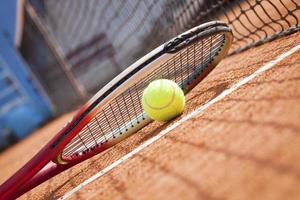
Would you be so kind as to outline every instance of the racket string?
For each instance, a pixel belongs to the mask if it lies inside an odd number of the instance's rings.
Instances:
[[[132,128],[142,120],[146,118],[141,105],[141,98],[143,90],[150,82],[158,78],[172,79],[182,87],[185,87],[185,82],[188,82],[197,77],[206,66],[208,66],[223,44],[225,39],[224,34],[216,34],[206,38],[205,38],[178,52],[170,59],[165,62],[161,66],[144,77],[123,92],[119,95],[100,111],[96,115],[65,148],[63,152],[63,157],[77,156],[85,153],[92,149],[96,146],[105,144],[112,139],[117,137]]]
[[[116,118],[113,114],[111,115],[106,114],[105,115],[104,114],[106,121],[110,119],[108,118],[111,116],[115,118],[114,121]],[[138,98],[132,98],[132,95],[129,96],[131,96],[131,101],[135,101],[140,99],[139,95]],[[99,139],[103,140],[103,138],[105,142],[100,142],[103,143],[104,143],[110,139],[110,138],[108,139],[103,137]],[[75,145],[77,146],[73,146],[72,150],[73,149],[77,149],[80,144]],[[88,131],[84,130],[86,131],[81,131],[84,133],[80,133],[86,135]],[[204,59],[201,58],[202,66],[203,68]],[[113,129],[111,127],[110,129],[111,133],[113,133],[114,133]],[[97,122],[96,126],[95,127],[97,130],[97,127],[99,123],[100,122]],[[181,62],[181,66],[185,64],[185,62]],[[134,86],[135,90],[137,90],[137,85]],[[135,94],[139,94],[139,93],[135,91]],[[101,130],[103,136],[104,135],[106,134],[103,134],[103,129],[102,131]],[[113,134],[112,136],[114,139],[115,135]],[[134,106],[132,107],[136,110],[135,108],[137,107]],[[96,121],[98,121],[99,121],[98,118],[98,117],[94,119],[98,119]],[[122,93],[122,97],[123,99],[124,97],[124,96]],[[137,116],[136,111],[135,112],[135,116]],[[188,67],[186,67],[187,70],[185,71],[188,71]],[[118,97],[116,100],[117,101],[119,101]],[[125,115],[121,114],[121,117]],[[169,74],[166,76],[170,76],[170,74]],[[124,101],[124,98],[123,101],[124,102],[126,102],[128,101]],[[213,50],[210,51],[214,52]],[[107,125],[110,126],[110,124]],[[119,127],[119,125],[116,126]],[[218,44],[217,47],[219,46]],[[197,58],[196,56],[195,58]],[[131,94],[131,92],[129,93]],[[128,110],[127,108],[126,110]],[[127,113],[128,115],[128,112]]]
[[[126,101],[125,100],[125,102],[126,102]],[[134,106],[134,108],[135,108],[135,107]]]

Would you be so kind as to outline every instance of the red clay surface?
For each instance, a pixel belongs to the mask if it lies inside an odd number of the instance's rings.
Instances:
[[[70,199],[300,199],[300,162],[299,157],[300,143],[300,53],[299,51],[243,86],[195,117],[181,125],[153,144],[143,150],[133,157],[73,195]],[[224,59],[207,78],[187,95],[187,107],[184,116],[219,94],[225,89],[252,73],[266,63],[300,43],[300,33],[297,33]],[[56,199],[116,160],[126,154],[176,121],[176,119],[166,124],[153,123],[131,137],[105,152],[64,172],[22,196],[21,199]],[[23,141],[4,152],[0,155],[1,183],[33,156],[62,126],[71,115],[65,115],[42,128]]]

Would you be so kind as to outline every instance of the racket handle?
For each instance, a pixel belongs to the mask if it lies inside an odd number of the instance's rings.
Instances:
[[[79,163],[79,161],[77,162],[73,162],[69,164],[65,165],[57,165],[57,164],[52,162],[48,163],[45,167],[34,176],[25,184],[21,187],[15,192],[11,194],[12,195],[7,198],[11,199],[15,199],[39,185],[49,179],[55,176],[65,170]]]
[[[0,186],[0,200],[14,199],[13,197],[16,192],[23,186],[27,184],[27,182],[41,170],[49,161],[49,157],[44,155],[47,155],[47,151],[45,147],[44,149],[37,154],[26,164],[11,177],[5,182]]]

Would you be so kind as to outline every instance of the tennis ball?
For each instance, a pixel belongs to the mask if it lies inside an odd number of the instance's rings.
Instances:
[[[170,120],[179,115],[184,111],[185,103],[185,99],[184,94],[182,90],[174,81],[165,79],[161,79],[153,81],[149,84],[143,92],[142,99],[142,106],[146,114],[152,119],[158,121],[166,121]]]

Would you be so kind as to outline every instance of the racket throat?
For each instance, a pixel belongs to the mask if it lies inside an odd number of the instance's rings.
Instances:
[[[61,152],[56,158],[52,160],[53,162],[59,165],[65,165],[69,163],[67,161],[63,159],[62,154]]]

